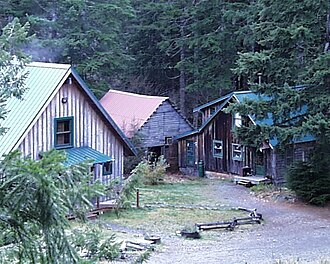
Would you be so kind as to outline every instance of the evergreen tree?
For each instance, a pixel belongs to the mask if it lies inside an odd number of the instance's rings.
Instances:
[[[12,22],[7,24],[2,30],[2,34],[0,36],[0,120],[5,118],[7,112],[6,107],[6,103],[9,98],[12,97],[22,98],[25,88],[24,81],[26,77],[26,73],[24,73],[24,64],[30,60],[22,51],[22,45],[25,45],[30,39],[28,35],[29,24],[21,25],[18,19],[16,17]],[[5,132],[6,128],[0,127],[0,135]]]
[[[328,8],[327,1],[295,1],[287,2],[259,0],[260,10],[258,14],[258,22],[254,24],[253,29],[259,50],[241,53],[234,72],[249,80],[250,86],[252,90],[262,95],[265,100],[260,102],[248,102],[235,108],[244,115],[253,114],[257,120],[271,117],[275,123],[269,126],[256,126],[248,128],[243,128],[240,132],[242,138],[248,138],[260,136],[259,141],[275,137],[284,143],[290,143],[294,137],[303,136],[307,134],[320,135],[321,123],[326,123],[325,130],[329,130],[328,117],[328,108],[329,96],[327,85],[323,82],[327,75],[327,67],[324,63],[328,55],[324,54],[326,17]],[[312,122],[319,122],[318,126]]]
[[[167,89],[171,89],[170,96],[179,98],[176,102],[180,102],[180,108],[184,110],[186,108],[190,109],[201,103],[204,103],[215,98],[229,90],[235,89],[240,86],[235,75],[230,71],[239,51],[245,51],[251,44],[253,36],[249,28],[254,10],[253,1],[247,1],[231,2],[215,0],[211,1],[174,1],[165,0],[161,1],[139,1],[135,6],[137,13],[135,20],[137,25],[132,33],[132,53],[135,59],[133,63],[133,74],[140,74],[153,83],[158,83]],[[185,100],[186,95],[189,99]]]
[[[20,153],[16,151],[0,159],[0,227],[2,231],[0,235],[0,263],[77,263],[80,258],[75,248],[71,245],[71,241],[65,229],[69,227],[69,223],[66,217],[70,212],[78,216],[83,215],[91,205],[90,200],[93,196],[100,195],[102,189],[98,184],[90,185],[90,167],[87,163],[69,167],[63,166],[66,159],[65,153],[54,150],[44,154],[43,159],[36,161],[28,157],[23,159]],[[24,70],[25,63],[30,59],[20,49],[29,41],[28,32],[29,27],[28,23],[22,26],[16,17],[12,22],[4,27],[0,36],[0,120],[6,118],[6,103],[10,97],[23,98],[26,87],[24,81],[27,74]],[[5,133],[7,128],[0,127],[0,134]]]
[[[309,161],[296,163],[289,169],[287,178],[288,184],[299,196],[312,203],[321,204],[330,199],[329,184],[330,180],[328,161],[330,134],[330,112],[329,108],[330,98],[329,81],[330,74],[329,67],[330,59],[328,51],[329,41],[329,2],[325,0],[321,1],[312,1],[308,0],[286,2],[278,1],[258,0],[259,8],[258,19],[252,28],[255,33],[258,50],[254,50],[240,54],[235,73],[249,80],[251,89],[260,95],[260,101],[247,101],[242,104],[232,106],[228,109],[246,116],[251,114],[257,119],[272,119],[274,123],[267,125],[244,126],[238,130],[238,136],[247,143],[257,146],[266,139],[277,139],[283,148],[307,135],[313,135],[316,140],[316,146]]]
[[[2,232],[0,236],[0,262],[39,263],[78,263],[80,257],[75,249],[71,244],[70,237],[65,230],[70,227],[66,216],[71,213],[77,216],[83,216],[91,206],[89,201],[93,196],[101,194],[95,186],[91,186],[90,182],[89,163],[67,167],[63,166],[66,159],[65,153],[54,150],[44,154],[43,159],[36,161],[29,157],[22,158],[20,152],[14,152],[5,157],[0,163],[0,197],[0,225]]]
[[[31,24],[31,31],[36,36],[31,45],[26,47],[25,52],[31,55],[33,60],[54,62],[61,63],[69,63],[75,66],[78,71],[91,86],[96,95],[100,96],[109,89],[110,85],[117,82],[122,76],[123,72],[127,69],[128,61],[132,58],[127,52],[126,34],[126,28],[128,21],[133,17],[133,11],[131,7],[130,0],[114,0],[110,1],[98,0],[94,1],[82,0],[73,1],[69,0],[49,1],[50,0],[32,1],[27,0],[21,1],[7,0],[2,4],[6,7],[3,11],[4,20],[10,20],[14,15]]]

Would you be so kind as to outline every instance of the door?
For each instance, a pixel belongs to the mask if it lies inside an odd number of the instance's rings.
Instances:
[[[265,174],[265,159],[266,159],[264,151],[259,149],[256,151],[255,168],[255,175],[262,176],[266,175]]]
[[[187,140],[186,143],[186,154],[187,166],[194,166],[195,164],[195,142],[191,140]]]

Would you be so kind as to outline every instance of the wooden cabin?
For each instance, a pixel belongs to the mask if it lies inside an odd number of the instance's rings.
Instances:
[[[176,106],[166,97],[142,95],[114,90],[109,90],[100,101],[102,105],[113,119],[124,132],[129,139],[137,135],[141,141],[141,146],[149,151],[154,153],[158,156],[163,155],[173,170],[178,167],[177,158],[177,143],[173,140],[177,135],[193,131],[193,127],[188,121],[180,112]]]
[[[7,132],[0,137],[0,157],[18,148],[24,156],[29,156],[36,160],[40,158],[42,153],[54,149],[60,149],[66,152],[68,165],[75,164],[87,160],[93,160],[94,178],[106,183],[115,178],[122,178],[124,155],[134,155],[135,149],[125,135],[108,114],[75,70],[70,65],[34,62],[26,66],[27,76],[25,83],[28,89],[23,95],[23,101],[16,98],[10,98],[6,106],[9,111],[5,120],[1,120],[1,126],[8,128]]]
[[[251,116],[244,119],[238,113],[234,114],[226,113],[222,110],[231,102],[241,102],[246,98],[254,100],[258,100],[258,96],[254,93],[250,91],[240,91],[231,93],[217,99],[194,109],[194,113],[201,115],[202,125],[194,131],[178,136],[179,160],[180,171],[196,175],[199,162],[203,161],[206,172],[225,173],[231,174],[238,179],[242,176],[262,176],[262,179],[256,180],[261,182],[270,180],[275,183],[279,184],[285,182],[284,177],[286,169],[293,161],[307,159],[314,145],[314,138],[309,136],[297,141],[284,151],[280,151],[277,147],[277,140],[275,139],[265,142],[258,148],[250,146],[244,145],[234,135],[234,130],[245,122],[255,126],[256,122]],[[272,120],[264,119],[263,123],[271,124]]]

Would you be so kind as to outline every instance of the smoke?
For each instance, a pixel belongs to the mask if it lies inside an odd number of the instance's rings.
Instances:
[[[43,41],[35,38],[28,44],[23,48],[24,53],[30,56],[32,60],[32,61],[45,62],[49,62],[56,63],[61,62],[61,58],[63,61],[63,47],[59,47],[59,45],[54,41],[52,42],[48,40],[47,41]]]

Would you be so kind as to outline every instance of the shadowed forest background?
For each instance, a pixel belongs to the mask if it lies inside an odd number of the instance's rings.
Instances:
[[[72,64],[99,99],[110,89],[114,89],[152,95],[168,96],[180,109],[183,114],[193,121],[192,109],[231,91],[251,90],[269,99],[244,103],[229,107],[231,112],[238,112],[243,116],[253,116],[257,121],[271,117],[273,123],[269,125],[242,126],[236,133],[247,145],[259,146],[264,140],[276,138],[283,147],[307,135],[313,135],[319,145],[315,148],[314,156],[308,163],[311,167],[307,171],[299,164],[297,169],[307,175],[312,175],[322,182],[316,186],[326,186],[329,179],[328,159],[330,152],[330,56],[329,49],[330,37],[329,0],[278,1],[258,0],[241,0],[237,1],[219,0],[113,0],[109,1],[101,0],[43,0],[39,1],[29,0],[0,0],[0,29],[17,18],[28,32],[17,38],[14,43],[9,43],[4,49],[13,54],[22,49],[34,61],[65,63]],[[12,35],[9,31],[1,36]],[[320,176],[325,176],[325,182]]]
[[[17,1],[11,0],[1,0],[0,5],[0,27],[2,28],[15,17],[19,18],[21,23],[30,22],[30,34],[34,35],[33,40],[23,49],[36,61],[63,63],[69,63],[78,69],[79,73],[88,83],[99,98],[110,88],[146,94],[169,96],[190,119],[192,108],[216,98],[229,91],[249,89],[248,83],[256,83],[260,78],[263,83],[279,85],[287,84],[294,85],[305,83],[312,76],[306,76],[321,59],[327,60],[323,53],[328,44],[327,21],[328,1],[281,1],[255,0],[251,1],[195,0],[160,0],[156,1],[138,0],[114,0],[110,1],[98,0],[93,1],[85,0],[34,1],[30,0]]]

